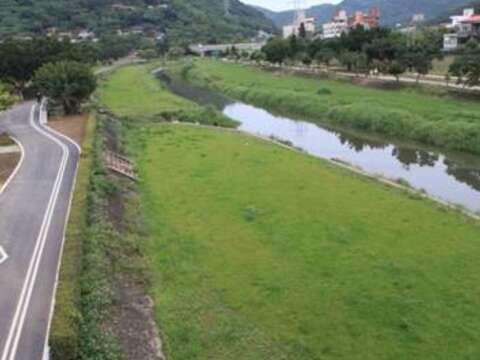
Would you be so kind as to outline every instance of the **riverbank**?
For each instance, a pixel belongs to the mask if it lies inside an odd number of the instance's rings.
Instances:
[[[193,359],[309,359],[320,358],[379,359],[388,354],[390,358],[447,359],[472,356],[478,352],[480,317],[475,315],[480,300],[480,274],[476,260],[480,253],[478,223],[418,196],[387,186],[315,158],[236,132],[192,126],[175,126],[150,120],[163,108],[179,112],[185,101],[159,86],[154,95],[148,95],[154,76],[145,71],[148,81],[131,87],[111,87],[126,75],[120,72],[112,75],[101,94],[106,103],[115,105],[116,91],[133,100],[139,91],[149,97],[146,116],[132,100],[117,108],[134,115],[122,120],[121,141],[138,165],[140,180],[140,208],[145,220],[145,242],[137,243],[146,257],[157,323],[162,331],[166,355],[170,358]]]
[[[420,142],[425,144],[480,154],[480,104],[474,101],[460,100],[446,94],[434,96],[415,89],[375,89],[353,85],[344,82],[296,76],[273,71],[265,71],[251,67],[206,60],[197,60],[182,67],[178,66],[173,70],[186,76],[192,82],[280,113],[313,122],[347,127]]]

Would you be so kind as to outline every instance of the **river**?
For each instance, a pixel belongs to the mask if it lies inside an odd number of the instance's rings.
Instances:
[[[434,198],[453,204],[459,205],[473,212],[480,212],[480,157],[466,153],[445,151],[413,143],[409,143],[354,131],[323,126],[276,115],[268,111],[242,102],[231,100],[221,95],[193,85],[183,80],[171,79],[162,74],[161,79],[173,93],[203,105],[213,105],[228,117],[240,123],[240,129],[251,134],[274,138],[291,144],[316,157],[340,161],[356,166],[368,173],[394,180],[402,179],[410,184],[413,188],[424,191]]]

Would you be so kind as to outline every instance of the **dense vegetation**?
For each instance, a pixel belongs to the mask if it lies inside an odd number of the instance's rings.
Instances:
[[[312,6],[307,12],[308,15],[316,18],[319,25],[329,21],[333,16],[337,9],[343,9],[347,10],[349,14],[353,14],[357,11],[368,11],[368,9],[375,6],[379,7],[381,14],[381,21],[383,25],[393,27],[399,24],[408,25],[414,14],[422,13],[426,15],[427,20],[435,19],[445,12],[452,13],[457,9],[472,1],[470,0],[386,0],[382,1],[376,0],[344,0],[337,5],[327,4]],[[290,23],[294,15],[292,11],[286,11],[277,13],[266,10],[262,10],[266,16],[273,20],[279,27]]]
[[[7,93],[11,93],[31,98],[34,94],[38,96],[45,96],[62,106],[65,112],[69,114],[79,111],[81,103],[88,99],[96,87],[96,80],[91,69],[92,65],[100,58],[98,45],[83,43],[74,43],[53,38],[34,38],[19,40],[10,39],[0,43],[0,79],[6,86]],[[3,94],[3,99],[7,99]]]
[[[99,36],[120,30],[124,31],[139,30],[147,34],[151,33],[166,34],[172,42],[190,43],[196,41],[209,42],[247,38],[255,35],[258,30],[274,31],[273,24],[260,13],[254,9],[243,4],[237,0],[232,0],[228,15],[225,12],[223,0],[173,0],[169,1],[157,0],[40,0],[32,1],[2,0],[0,8],[0,38],[13,35],[30,34],[40,35],[53,26],[61,31],[87,29],[93,31]]]
[[[417,141],[428,144],[480,154],[480,124],[479,105],[472,101],[462,101],[441,92],[438,96],[423,92],[421,89],[394,89],[389,91],[358,86],[339,81],[310,78],[279,73],[273,73],[249,67],[222,63],[214,61],[196,61],[188,72],[184,72],[190,81],[267,108],[310,121],[349,127]]]
[[[0,86],[0,111],[3,111],[14,103],[15,99],[9,92],[5,90],[5,88],[1,83]]]

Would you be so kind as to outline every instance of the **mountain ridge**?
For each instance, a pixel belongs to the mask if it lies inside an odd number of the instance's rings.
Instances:
[[[79,29],[87,29],[99,34],[120,30],[139,29],[147,31],[167,34],[176,43],[203,42],[218,42],[227,40],[244,39],[254,36],[259,29],[271,32],[276,31],[273,23],[257,10],[237,0],[231,0],[228,14],[225,9],[223,0],[0,0],[0,38],[23,35],[37,35],[44,34],[50,28],[57,28],[61,31],[69,31]]]

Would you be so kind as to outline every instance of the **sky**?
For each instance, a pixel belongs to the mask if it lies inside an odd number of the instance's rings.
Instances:
[[[293,7],[292,3],[294,2],[287,0],[240,0],[243,2],[248,4],[253,5],[264,7],[276,11],[287,10]],[[308,6],[308,7],[314,5],[322,4],[327,3],[339,3],[341,0],[307,0],[303,2]]]

